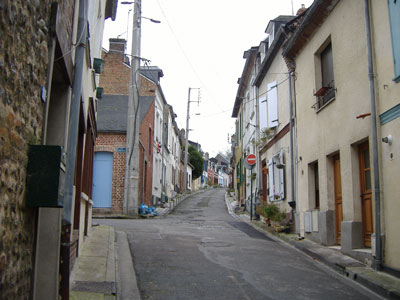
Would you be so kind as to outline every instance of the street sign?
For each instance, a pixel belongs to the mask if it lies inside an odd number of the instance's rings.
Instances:
[[[255,167],[256,163],[256,155],[252,154],[250,154],[245,158],[244,163],[244,167],[247,169],[251,170]]]
[[[256,155],[252,154],[249,154],[246,158],[246,162],[250,165],[254,165],[256,162]]]

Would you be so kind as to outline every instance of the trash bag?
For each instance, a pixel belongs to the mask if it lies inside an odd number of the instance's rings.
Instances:
[[[157,216],[158,214],[158,213],[155,207],[153,206],[152,206],[148,208],[148,213],[154,216]]]
[[[139,214],[142,215],[146,215],[148,212],[148,206],[143,203],[142,203],[139,208]]]

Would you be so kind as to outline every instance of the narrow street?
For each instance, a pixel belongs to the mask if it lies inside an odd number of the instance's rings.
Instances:
[[[165,217],[141,220],[97,220],[102,224],[115,227],[115,231],[126,231],[142,299],[377,299],[376,295],[314,262],[301,253],[271,239],[244,223],[229,215],[224,200],[225,189],[214,189],[190,197],[176,208],[173,213]]]

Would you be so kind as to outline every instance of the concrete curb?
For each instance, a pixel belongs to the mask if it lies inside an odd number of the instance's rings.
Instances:
[[[141,298],[137,282],[136,274],[134,268],[131,254],[126,232],[121,231],[117,231],[116,234],[117,249],[116,254],[117,276],[117,299],[121,299],[140,300]]]
[[[358,283],[378,294],[388,299],[400,299],[400,278],[381,272],[376,271],[366,266],[360,262],[354,259],[349,257],[337,250],[333,250],[308,240],[297,241],[282,234],[273,234],[258,226],[253,221],[252,223],[247,215],[236,215],[227,194],[225,194],[225,201],[230,215],[237,219],[250,225],[257,230],[263,233],[268,237],[276,241],[287,245],[300,251],[309,257],[322,263],[337,273]]]

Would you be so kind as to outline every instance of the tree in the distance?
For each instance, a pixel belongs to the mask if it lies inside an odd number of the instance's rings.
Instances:
[[[203,174],[203,170],[204,160],[201,154],[197,151],[195,147],[191,145],[189,145],[188,151],[189,153],[190,163],[194,168],[194,169],[192,173],[192,177],[193,179],[197,179],[199,177]]]

